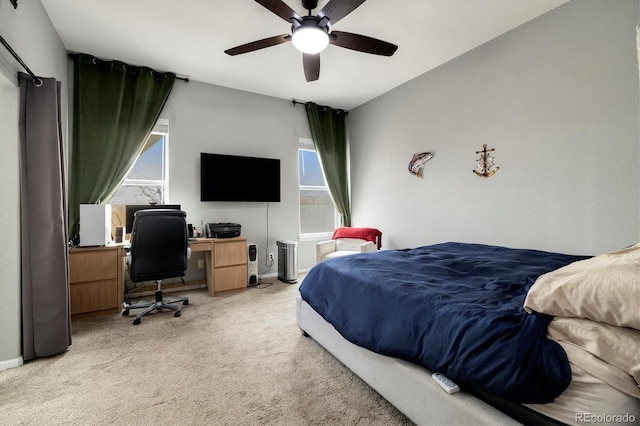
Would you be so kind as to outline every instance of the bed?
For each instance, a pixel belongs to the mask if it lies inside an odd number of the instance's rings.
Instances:
[[[354,255],[323,262],[313,267],[302,281],[297,306],[297,323],[304,333],[313,338],[417,424],[580,424],[584,423],[633,424],[640,420],[640,312],[640,244],[615,252],[592,257],[476,244],[450,242],[415,248]],[[462,391],[450,395],[442,390],[431,378],[431,372],[443,373],[458,384]]]

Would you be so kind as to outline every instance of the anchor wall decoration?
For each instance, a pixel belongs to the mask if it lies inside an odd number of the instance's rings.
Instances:
[[[496,173],[500,168],[494,165],[494,157],[489,153],[496,150],[494,149],[487,149],[487,145],[483,143],[483,149],[480,151],[476,151],[476,154],[481,154],[477,161],[477,168],[472,172],[481,177],[487,178],[491,176]]]

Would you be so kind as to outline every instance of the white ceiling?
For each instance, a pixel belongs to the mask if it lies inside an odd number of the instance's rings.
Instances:
[[[564,3],[569,0],[369,0],[336,24],[332,29],[366,35],[396,44],[400,47],[392,57],[382,57],[331,46],[321,53],[321,68],[319,81],[305,82],[302,64],[302,54],[288,43],[233,57],[225,54],[223,50],[252,41],[290,32],[290,24],[252,0],[41,0],[67,50],[154,68],[160,71],[171,71],[194,80],[281,98],[315,102],[337,108],[352,109]],[[306,14],[300,0],[284,0],[302,16]],[[327,1],[320,0],[316,14]]]

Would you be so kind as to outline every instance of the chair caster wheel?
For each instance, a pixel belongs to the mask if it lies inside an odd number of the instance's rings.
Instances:
[[[139,325],[141,323],[141,319],[139,318],[138,318],[133,321],[133,325]]]
[[[186,299],[183,303],[183,305],[189,305],[189,301],[187,300]]]
[[[128,316],[130,312],[127,308],[126,310],[123,310],[122,315],[124,316]]]
[[[174,315],[174,317],[180,317],[181,315],[181,311],[176,311]]]

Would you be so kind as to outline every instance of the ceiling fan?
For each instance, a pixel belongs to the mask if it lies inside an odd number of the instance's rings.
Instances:
[[[318,79],[320,71],[320,52],[329,44],[366,53],[387,56],[393,55],[399,46],[367,36],[341,31],[330,31],[330,27],[346,16],[362,4],[366,0],[331,0],[314,16],[311,11],[317,8],[318,0],[302,0],[303,7],[308,10],[308,16],[301,17],[282,0],[255,0],[256,2],[291,24],[291,34],[283,34],[255,41],[226,50],[225,53],[233,56],[273,46],[291,41],[294,46],[303,53],[303,66],[306,80],[310,82]]]

